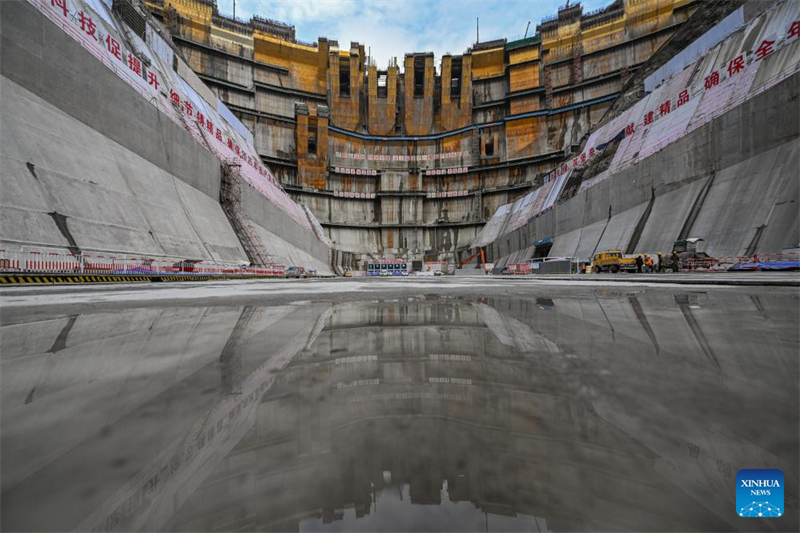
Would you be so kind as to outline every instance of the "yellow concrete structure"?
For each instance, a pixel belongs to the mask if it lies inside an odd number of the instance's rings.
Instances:
[[[194,71],[253,133],[258,152],[293,197],[313,211],[337,247],[359,253],[387,253],[409,258],[444,258],[468,246],[494,209],[528,192],[597,123],[614,100],[624,81],[665,43],[696,8],[696,0],[618,0],[587,14],[579,3],[572,3],[541,22],[530,37],[510,42],[505,39],[476,43],[460,55],[444,55],[438,67],[433,53],[410,53],[384,67],[375,64],[362,43],[341,44],[321,37],[314,44],[297,41],[292,25],[259,17],[244,21],[220,15],[213,0],[145,0],[155,16],[163,20]]]

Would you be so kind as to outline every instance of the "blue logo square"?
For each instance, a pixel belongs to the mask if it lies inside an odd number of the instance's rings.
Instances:
[[[736,482],[736,511],[738,516],[759,518],[778,517],[784,513],[784,475],[782,471],[777,469],[742,469],[737,473]]]

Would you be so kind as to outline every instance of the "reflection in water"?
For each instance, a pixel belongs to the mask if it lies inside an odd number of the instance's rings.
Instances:
[[[384,484],[372,493],[373,498],[368,506],[349,506],[337,509],[329,509],[330,514],[301,520],[299,530],[303,532],[368,532],[384,530],[389,523],[395,531],[420,531],[443,530],[464,532],[477,531],[548,531],[547,523],[543,519],[515,513],[505,514],[497,509],[483,510],[467,501],[451,500],[449,492],[449,484],[445,480],[439,490],[439,497],[427,502],[412,500],[411,485],[391,483],[391,473],[387,471],[384,475]]]
[[[259,307],[137,309],[2,327],[2,526],[4,530],[361,531],[731,530],[797,529],[798,375],[797,302],[795,296],[652,292],[636,294],[612,292],[591,297],[486,298],[468,299],[437,297]],[[786,475],[787,515],[770,523],[738,518],[733,511],[736,473],[740,468],[780,468]]]

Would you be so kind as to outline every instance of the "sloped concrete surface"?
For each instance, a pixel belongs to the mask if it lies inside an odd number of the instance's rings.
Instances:
[[[669,253],[684,227],[688,237],[704,238],[708,253],[721,257],[739,256],[750,250],[754,253],[779,253],[783,248],[795,248],[800,241],[798,211],[800,192],[797,177],[800,121],[787,118],[800,116],[800,74],[795,74],[635,164],[622,170],[589,189],[582,192],[487,247],[489,259],[496,262],[540,239],[552,238],[554,243],[549,256],[572,256],[587,260],[596,242],[586,238],[597,233],[608,219],[609,213],[620,213],[645,206],[655,194],[655,200],[634,251]],[[623,238],[618,242],[624,250],[631,241]],[[711,188],[704,197],[702,188],[708,184]]]
[[[0,105],[3,121],[0,155],[3,159],[3,191],[0,197],[0,239],[7,247],[68,247],[69,239],[57,226],[51,213],[57,213],[66,218],[66,229],[78,249],[88,251],[106,251],[126,254],[174,257],[223,262],[242,262],[248,260],[218,202],[159,168],[4,77],[0,76],[0,90],[4,96]]]
[[[230,263],[247,262],[247,257],[219,206],[220,161],[178,124],[169,119],[26,0],[0,1],[0,80],[2,92],[2,182],[0,222],[0,241],[6,249],[56,247],[124,254],[171,257]],[[318,263],[328,264],[330,249],[296,223],[267,198],[249,189],[242,207],[245,216],[270,229]],[[65,216],[70,236],[66,237],[49,212]]]

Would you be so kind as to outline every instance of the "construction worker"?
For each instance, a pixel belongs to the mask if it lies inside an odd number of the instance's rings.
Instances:
[[[673,272],[679,272],[680,270],[680,260],[678,256],[678,254],[674,249],[671,256],[672,266],[672,268]]]
[[[653,258],[652,256],[648,254],[645,261],[646,267],[647,272],[650,273],[654,272],[654,263]]]
[[[637,273],[642,273],[642,267],[644,263],[643,259],[641,254],[638,254],[635,260]]]
[[[663,256],[661,252],[657,252],[657,263],[656,267],[658,273],[663,273],[664,269],[664,260]]]

